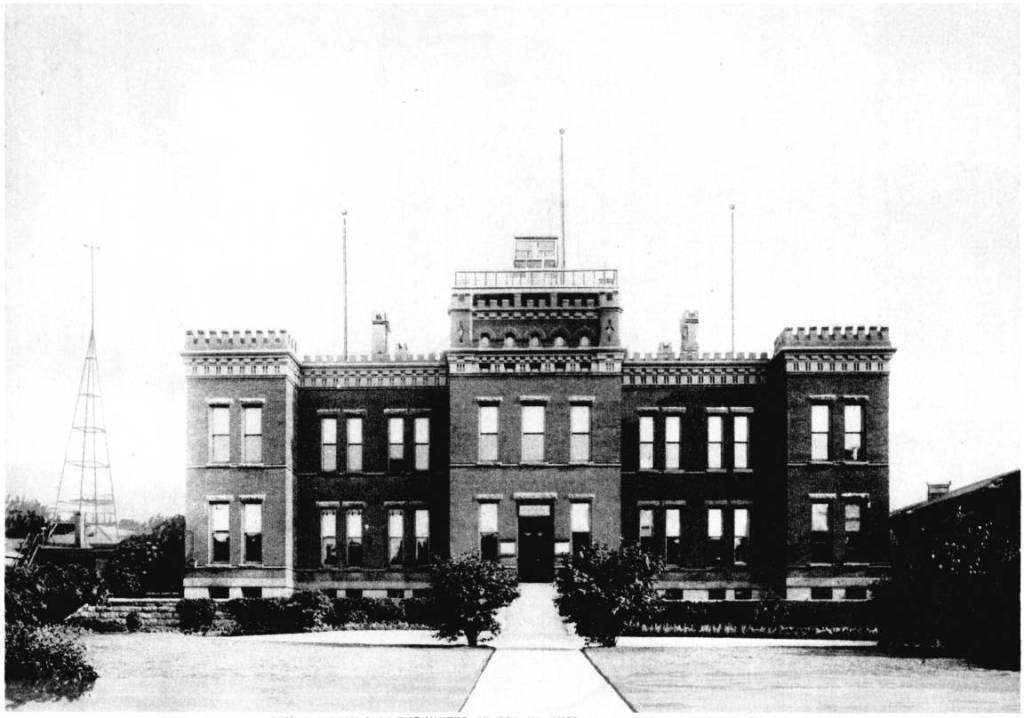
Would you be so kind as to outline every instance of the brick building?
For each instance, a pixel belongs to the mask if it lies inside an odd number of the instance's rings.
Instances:
[[[783,330],[769,354],[700,354],[697,312],[683,312],[678,354],[663,343],[656,354],[628,355],[619,340],[620,300],[616,270],[571,270],[560,266],[556,237],[517,238],[512,270],[456,272],[449,311],[450,349],[440,356],[411,356],[403,347],[391,351],[387,316],[375,317],[371,355],[360,357],[303,357],[287,332],[187,332],[184,354],[188,389],[187,527],[191,538],[191,567],[185,580],[186,596],[283,595],[302,588],[337,590],[347,595],[407,595],[426,587],[429,556],[477,551],[516,570],[523,581],[549,581],[557,560],[588,541],[635,541],[668,561],[661,583],[667,598],[744,600],[772,593],[795,599],[864,599],[888,567],[888,369],[893,350],[885,327],[815,327]]]

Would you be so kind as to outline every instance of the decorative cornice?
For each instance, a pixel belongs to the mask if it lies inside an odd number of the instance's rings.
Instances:
[[[870,351],[854,353],[848,349],[840,353],[831,352],[827,353],[786,353],[785,360],[785,365],[787,373],[856,373],[860,374],[869,373],[880,373],[885,374],[889,372],[889,367],[891,352],[881,353]]]
[[[542,350],[500,351],[491,350],[451,353],[447,355],[449,373],[459,375],[532,374],[616,374],[622,371],[623,352],[614,350],[563,350],[546,351]]]
[[[765,368],[768,362],[734,362],[713,364],[698,362],[651,361],[623,363],[623,385],[628,386],[686,385],[745,385],[764,384],[766,380]]]

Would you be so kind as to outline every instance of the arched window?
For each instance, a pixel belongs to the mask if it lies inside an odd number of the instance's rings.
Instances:
[[[556,347],[566,347],[566,341],[564,337],[560,336],[556,336],[554,339],[553,346]]]
[[[490,338],[488,334],[485,333],[480,335],[479,342],[479,347],[485,348],[490,346]]]
[[[508,348],[515,347],[516,343],[516,339],[513,334],[509,333],[510,334],[506,334],[504,341],[504,346]]]

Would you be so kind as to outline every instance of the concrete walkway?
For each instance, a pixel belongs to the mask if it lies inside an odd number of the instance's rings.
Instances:
[[[463,707],[461,712],[476,715],[581,715],[630,713],[631,709],[580,650],[584,644],[559,617],[553,603],[554,586],[539,584],[520,584],[520,598],[498,614],[503,630],[491,644],[496,649]]]

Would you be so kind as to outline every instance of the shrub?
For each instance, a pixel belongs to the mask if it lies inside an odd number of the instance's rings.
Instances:
[[[333,598],[334,621],[333,625],[338,626],[349,624],[371,624],[375,623],[388,624],[404,623],[405,619],[403,608],[398,600],[383,598],[379,599],[365,598]]]
[[[227,601],[224,605],[225,612],[236,623],[234,632],[241,635],[292,632],[296,630],[292,614],[288,609],[287,598],[239,598]]]
[[[40,701],[64,699],[75,700],[91,689],[97,677],[95,670],[86,662],[84,648],[78,640],[65,629],[54,626],[33,626],[8,622],[5,632],[5,669],[6,699],[9,705],[17,706],[29,701]]]
[[[132,632],[139,631],[142,627],[142,623],[141,618],[138,612],[133,610],[128,613],[125,617],[124,624],[127,631]]]
[[[431,566],[432,584],[431,608],[428,614],[437,637],[454,642],[464,633],[469,646],[476,646],[481,633],[487,631],[496,635],[500,630],[500,626],[495,619],[495,614],[498,609],[511,603],[519,594],[514,574],[493,561],[483,560],[476,554],[465,554],[457,557],[439,561]]]
[[[287,601],[286,610],[290,614],[290,620],[295,630],[307,631],[322,630],[335,622],[335,613],[331,598],[322,591],[301,591],[293,594]]]
[[[572,555],[559,570],[556,579],[557,596],[555,602],[564,621],[574,623],[577,634],[585,638],[588,644],[595,643],[605,646],[613,646],[628,624],[649,619],[654,612],[657,601],[654,579],[663,567],[661,561],[640,550],[638,546],[628,544],[616,550],[601,544],[594,544]]]
[[[432,598],[411,598],[400,601],[400,607],[405,622],[411,626],[429,626],[434,625],[438,622],[439,618],[435,603]]]
[[[119,621],[90,616],[84,616],[74,615],[65,620],[65,625],[72,627],[96,633],[120,633],[127,631],[126,624]]]
[[[216,617],[216,604],[212,599],[202,598],[198,599],[180,599],[175,606],[181,628],[187,632],[195,632],[206,633],[212,625]]]

